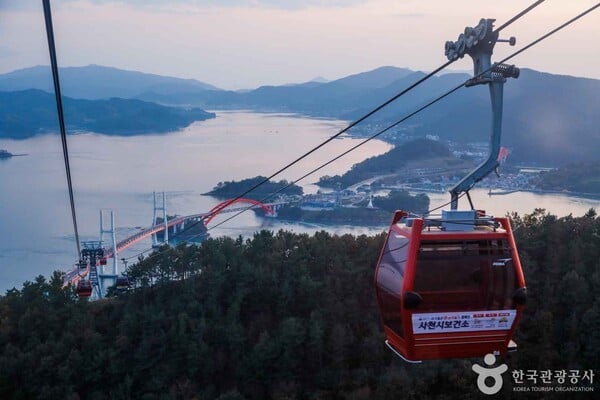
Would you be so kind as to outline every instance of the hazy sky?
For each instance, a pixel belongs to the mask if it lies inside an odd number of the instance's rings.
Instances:
[[[227,89],[252,88],[261,85],[307,81],[318,76],[333,79],[387,65],[423,70],[432,70],[446,61],[443,49],[446,40],[455,40],[466,26],[475,26],[481,17],[496,18],[498,26],[534,1],[530,0],[501,1],[497,0],[333,0],[329,1],[307,0],[188,0],[160,1],[124,0],[55,0],[52,5],[58,57],[60,66],[77,66],[96,64],[186,78],[194,78]],[[511,61],[520,66],[554,73],[600,78],[600,9]],[[0,0],[0,73],[49,62],[41,0]],[[548,0],[503,32],[504,36],[516,36],[518,48],[593,5],[597,0]],[[506,44],[497,44],[495,60],[515,50]],[[468,57],[452,65],[453,69],[464,70],[473,68]]]

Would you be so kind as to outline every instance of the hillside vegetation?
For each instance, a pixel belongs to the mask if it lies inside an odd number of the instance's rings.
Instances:
[[[554,190],[594,194],[600,195],[600,160],[593,162],[581,162],[568,164],[555,170],[540,173],[539,179],[536,182],[540,189],[547,190]]]
[[[0,296],[0,399],[354,399],[481,399],[471,365],[482,360],[452,360],[409,365],[392,355],[385,347],[373,287],[374,268],[385,236],[332,236],[322,231],[312,236],[262,231],[249,240],[224,238],[207,240],[202,246],[164,248],[127,269],[136,290],[118,298],[94,302],[78,301],[71,290],[61,290],[61,276],[57,273],[47,282],[42,276]],[[512,216],[529,292],[527,308],[515,335],[520,350],[503,361],[512,369],[560,370],[597,368],[600,357],[600,246],[600,218],[592,211],[580,218],[557,218],[537,209],[532,215]],[[513,393],[512,380],[507,372],[499,398],[566,398],[566,393]],[[590,393],[570,393],[567,398],[586,398]],[[594,378],[595,391],[599,391],[598,379]]]
[[[418,160],[427,160],[433,166],[433,160],[437,162],[441,159],[447,160],[442,164],[445,166],[458,161],[452,154],[446,145],[438,141],[423,138],[414,140],[397,146],[385,153],[380,155],[371,157],[363,161],[352,166],[350,170],[342,175],[326,176],[320,178],[318,185],[328,187],[334,187],[339,184],[344,188],[373,177],[387,174],[397,172],[402,168],[407,166],[410,162]]]

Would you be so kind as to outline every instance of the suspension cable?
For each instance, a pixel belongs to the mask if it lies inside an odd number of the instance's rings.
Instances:
[[[499,27],[495,29],[495,32],[499,32],[510,25],[517,20],[538,6],[546,0],[539,0],[534,3],[519,13]]]
[[[284,167],[272,175],[236,197],[228,201],[224,207],[243,197],[296,163],[366,119],[418,85],[452,63],[447,62],[400,93],[365,115],[319,145]],[[467,82],[467,80],[418,109],[366,139],[332,159],[299,178],[289,183],[283,187],[264,198],[260,202],[264,202],[303,179],[311,175],[342,157],[358,148],[439,101],[463,87]],[[499,62],[500,63],[507,61],[579,19],[599,6],[600,3],[582,13],[550,32],[544,35],[528,45]],[[505,28],[542,3],[545,0],[538,0],[495,30],[499,31]],[[231,220],[243,213],[254,207],[249,206],[214,226],[210,227],[207,231],[214,229]],[[196,226],[202,220],[200,220],[171,237],[173,238]],[[127,258],[131,259],[152,250],[151,248],[141,252],[134,256]],[[448,204],[444,204],[426,212],[428,213],[443,207]],[[476,77],[480,76],[490,71],[491,67],[489,69],[480,73]],[[211,213],[205,217],[211,216]],[[198,234],[193,237],[202,235]]]
[[[45,19],[47,37],[50,56],[58,115],[62,145],[69,196],[75,238],[77,250],[78,259],[81,259],[81,253],[74,198],[69,157],[62,101],[60,85],[57,58],[56,53],[50,4],[49,0],[43,0],[44,13]]]
[[[291,162],[245,191],[234,198],[229,200],[224,206],[225,207],[235,202],[269,181],[273,178],[297,163],[360,123],[387,106],[436,74],[454,62],[456,60],[450,60],[436,69],[412,84],[394,96],[353,122],[348,125],[337,133]],[[513,17],[495,31],[499,31],[505,28],[519,19],[545,1],[546,0],[538,0]]]
[[[463,87],[470,79],[455,87],[413,112],[385,128],[379,131],[351,148],[299,178],[293,181],[261,200],[263,203],[275,195],[286,189],[292,185],[316,172],[347,154],[351,152],[384,133],[418,113],[422,111]],[[503,59],[498,64],[504,63],[509,60],[540,42],[591,12],[600,5],[599,3],[585,11],[542,36],[515,52]],[[213,229],[254,207],[249,206],[232,216],[209,228],[209,230]],[[475,78],[479,77],[490,71],[493,66],[478,74]],[[427,212],[433,211],[444,206],[443,205]]]

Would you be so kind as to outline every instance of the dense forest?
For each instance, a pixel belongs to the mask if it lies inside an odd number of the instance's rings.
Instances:
[[[385,348],[373,286],[374,269],[385,236],[334,236],[322,231],[310,236],[281,231],[277,233],[262,231],[250,239],[219,238],[206,240],[201,246],[164,247],[128,268],[127,273],[135,289],[123,295],[96,302],[78,301],[72,289],[63,290],[60,272],[47,279],[40,277],[0,296],[0,399],[363,399],[481,399],[471,367],[479,359],[426,362],[419,365],[406,364]],[[528,216],[511,215],[529,292],[525,313],[515,335],[520,349],[502,360],[512,370],[587,370],[599,367],[600,350],[600,219],[592,209],[583,217],[556,217],[537,210]],[[496,397],[519,399],[540,398],[590,398],[593,393],[532,393],[512,391],[515,384],[510,373],[505,373],[503,390]],[[600,389],[597,369],[592,385],[597,393]]]

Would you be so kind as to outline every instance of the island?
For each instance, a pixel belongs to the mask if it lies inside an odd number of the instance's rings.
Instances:
[[[265,176],[256,176],[256,177],[244,179],[240,181],[232,181],[220,182],[210,191],[204,194],[216,197],[222,199],[234,198],[256,186],[267,179]],[[261,201],[267,197],[275,193],[286,196],[303,196],[303,191],[302,187],[284,180],[277,181],[269,181],[262,184],[256,189],[243,196],[254,200]]]
[[[13,154],[4,149],[0,149],[0,159],[5,159],[10,158],[14,156]]]
[[[102,100],[93,100],[75,99],[63,96],[63,104],[67,131],[86,131],[112,135],[128,136],[153,133],[163,133],[181,129],[196,121],[200,121],[217,117],[214,113],[207,112],[199,108],[171,107],[134,99],[113,98]],[[54,95],[41,90],[30,89],[10,92],[0,92],[0,138],[23,139],[29,138],[41,133],[58,132],[58,122],[56,104]]]

